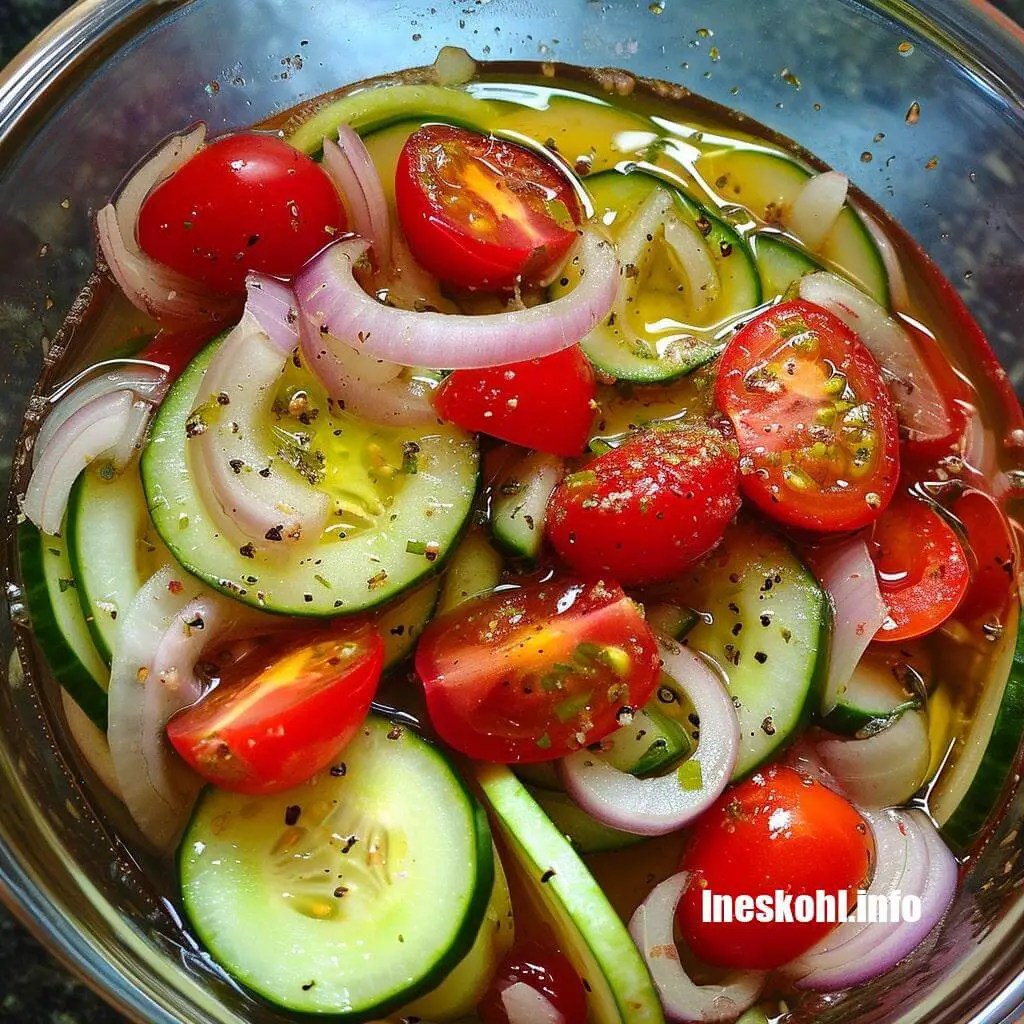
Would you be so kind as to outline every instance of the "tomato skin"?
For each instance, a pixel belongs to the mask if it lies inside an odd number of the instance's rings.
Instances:
[[[928,634],[953,614],[967,590],[970,574],[965,554],[954,531],[939,514],[923,502],[905,495],[899,495],[874,525],[869,550],[876,566],[881,593],[888,610],[888,618],[873,639],[880,641],[900,641]]]
[[[198,703],[173,718],[166,730],[173,747],[201,776],[220,788],[246,794],[276,793],[292,788],[328,767],[341,749],[351,740],[365,718],[382,671],[384,647],[376,627],[368,622],[299,630],[271,638],[225,672],[219,685]]]
[[[970,583],[957,611],[957,618],[972,623],[1000,620],[1008,604],[1015,597],[1020,559],[1017,541],[999,504],[992,496],[982,491],[972,489],[963,493],[951,506],[952,515],[962,524],[967,540],[967,556],[971,571]]]
[[[564,955],[537,944],[517,944],[500,967],[477,1009],[484,1024],[510,1024],[500,994],[514,983],[525,983],[547,998],[561,1014],[567,1024],[582,1024],[587,1018],[586,994],[581,980]]]
[[[774,895],[777,889],[791,895],[851,892],[848,905],[852,910],[856,891],[868,877],[874,840],[863,818],[848,801],[789,767],[773,766],[726,791],[716,804],[698,820],[680,868],[692,874],[676,913],[682,937],[696,956],[708,963],[727,968],[771,970],[805,952],[836,926],[825,922],[704,922],[702,913],[703,891],[726,895]]]
[[[172,382],[178,378],[195,355],[223,330],[219,325],[204,324],[185,328],[162,328],[139,354],[138,358],[168,366],[168,378]]]
[[[275,136],[245,131],[211,142],[147,196],[140,211],[137,228],[138,243],[150,257],[215,290],[230,293],[243,293],[246,273],[253,271],[289,278],[347,226],[343,203],[329,177],[314,161]]]
[[[669,579],[708,553],[718,542],[740,506],[736,449],[719,431],[707,426],[668,431],[650,430],[593,460],[580,472],[567,477],[554,492],[548,508],[546,535],[560,556],[578,573],[610,575],[624,586],[640,586]]]
[[[444,379],[434,396],[435,407],[442,418],[467,430],[479,432],[525,447],[564,456],[577,456],[584,450],[594,419],[596,396],[595,374],[579,347],[575,346],[547,357],[478,370],[457,370]]]
[[[801,299],[774,306],[745,325],[728,344],[720,360],[715,402],[733,423],[740,449],[741,486],[745,495],[773,520],[812,531],[849,531],[874,521],[891,501],[899,479],[899,439],[896,412],[876,362],[855,334],[833,314]],[[834,396],[825,389],[837,385]]]
[[[495,291],[544,282],[562,263],[576,239],[581,216],[578,199],[569,180],[549,162],[526,148],[449,125],[426,125],[411,134],[399,157],[396,173],[396,205],[401,226],[416,261],[441,280],[463,288]]]
[[[476,760],[504,763],[529,763],[556,759],[606,736],[616,728],[622,709],[640,707],[656,689],[660,663],[656,641],[638,606],[614,583],[557,578],[476,598],[433,620],[421,636],[415,656],[416,671],[423,683],[431,722],[447,744]]]

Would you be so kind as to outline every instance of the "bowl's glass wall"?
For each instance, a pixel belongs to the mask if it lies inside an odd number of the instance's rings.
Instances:
[[[681,83],[789,135],[844,172],[895,216],[935,258],[970,305],[1019,386],[1024,379],[1024,258],[1024,110],[1021,105],[1024,46],[994,32],[966,1],[863,3],[841,0],[642,0],[432,0],[399,6],[392,0],[196,0],[184,5],[114,0],[82,12],[78,33],[51,39],[45,59],[57,81],[37,98],[32,61],[0,97],[0,380],[0,473],[6,478],[19,425],[51,338],[86,275],[93,255],[89,213],[104,201],[138,156],[167,134],[199,118],[215,131],[252,121],[345,82],[431,61],[441,44],[463,45],[476,57],[614,66]],[[140,1020],[205,1022],[272,1021],[274,1012],[246,1004],[226,986],[210,985],[200,956],[181,941],[171,914],[91,804],[74,759],[48,721],[60,722],[51,695],[16,677],[0,693],[0,882],[59,950]],[[1017,832],[1021,801],[973,871],[942,935],[901,975],[833,1008],[830,1020],[966,1020],[1002,991],[1023,961]],[[983,54],[978,61],[955,59],[956,45],[944,31]],[[999,1021],[1016,997],[1007,993],[987,1017]],[[5,661],[13,640],[5,624],[1,639]],[[921,117],[908,124],[907,111],[916,101]],[[29,99],[29,117],[17,114]]]

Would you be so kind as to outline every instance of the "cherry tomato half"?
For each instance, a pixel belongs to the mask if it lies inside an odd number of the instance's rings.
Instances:
[[[874,840],[864,820],[852,804],[815,781],[787,767],[773,766],[725,792],[716,804],[696,822],[681,868],[692,873],[676,914],[683,939],[700,959],[721,967],[771,970],[802,954],[836,926],[826,921],[734,921],[718,923],[705,919],[703,893],[774,898],[777,889],[792,897],[848,891],[851,910],[855,901],[854,891],[867,880]]]
[[[329,177],[315,162],[280,139],[266,134],[246,132],[221,138],[209,144],[151,192],[141,207],[137,228],[139,246],[152,258],[220,292],[242,292],[247,272],[256,271],[282,277],[293,277],[302,265],[347,227],[343,203]]]
[[[671,431],[648,431],[593,460],[582,470],[565,478],[552,496],[548,511],[547,536],[560,556],[576,571],[590,575],[607,574],[625,586],[637,586],[669,579],[710,551],[721,540],[726,526],[740,507],[736,448],[714,428],[697,426]]]
[[[221,788],[248,794],[267,794],[289,789],[325,769],[353,736],[365,718],[382,671],[384,646],[375,626],[366,622],[286,633],[270,637],[226,670],[218,686],[197,704],[171,719],[166,731],[174,748],[200,775]]]
[[[463,288],[498,290],[543,282],[561,265],[576,238],[581,215],[578,199],[569,181],[553,164],[525,148],[470,131],[446,125],[427,125],[412,133],[401,150],[396,173],[396,206],[402,228],[416,261],[440,279]]]
[[[967,553],[971,570],[971,579],[966,593],[957,611],[959,619],[969,622],[999,620],[1015,592],[1019,562],[1018,547],[1007,519],[996,500],[988,494],[977,490],[968,490],[951,505],[951,512],[962,525],[968,541]]]
[[[527,984],[549,1000],[567,1024],[582,1024],[587,1018],[586,996],[582,981],[564,955],[536,944],[523,944],[512,950],[497,972],[477,1009],[484,1024],[509,1024],[509,1018],[502,1001],[502,992],[513,984],[522,983]]]
[[[899,477],[898,424],[893,404],[876,362],[857,336],[833,314],[799,299],[781,304],[756,317],[734,336],[721,357],[716,387],[716,403],[731,419],[739,442],[741,482],[744,493],[772,518],[790,525],[817,531],[844,531],[859,528],[876,519],[892,499]]]
[[[875,564],[881,593],[889,614],[874,640],[899,641],[923,635],[935,629],[955,611],[966,591],[970,576],[966,557],[954,530],[940,515],[925,503],[905,495],[899,495],[874,525],[869,549]]]
[[[596,397],[594,370],[579,348],[575,346],[548,357],[484,369],[454,371],[442,383],[434,396],[435,407],[442,418],[467,430],[480,432],[521,446],[565,456],[577,456],[583,451],[593,423]]]
[[[642,706],[653,693],[660,673],[657,643],[637,604],[627,597],[617,584],[555,578],[475,599],[434,620],[421,635],[415,658],[416,671],[423,682],[430,719],[442,738],[452,747],[478,760],[506,763],[522,763],[554,760],[612,733],[624,709]]]

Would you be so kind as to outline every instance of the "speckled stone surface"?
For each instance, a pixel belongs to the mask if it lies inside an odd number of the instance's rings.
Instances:
[[[0,907],[0,1023],[5,1024],[124,1024],[123,1018],[113,1012],[86,988],[73,979]],[[28,40],[51,20],[70,5],[66,0],[0,0],[0,66],[4,65]],[[1003,0],[998,6],[1024,24],[1024,0]]]

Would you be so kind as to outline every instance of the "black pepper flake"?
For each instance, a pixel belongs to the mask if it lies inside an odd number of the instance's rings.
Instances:
[[[236,475],[240,474],[245,465],[244,461],[240,459],[235,458],[229,460],[229,465],[230,467]]]
[[[268,466],[258,471],[258,475],[259,475],[265,479],[270,478],[271,470],[270,466]]]
[[[306,983],[301,986],[303,991],[309,991],[315,987],[316,982],[315,981],[310,981]]]
[[[392,725],[392,727],[387,734],[387,738],[391,740],[396,740],[400,739],[404,731],[402,727],[396,723]]]
[[[303,811],[299,805],[290,805],[286,807],[284,818],[285,825],[291,827],[297,824]]]
[[[239,548],[239,553],[244,557],[252,559],[255,555],[255,548],[253,542],[248,542]],[[250,582],[255,582],[254,580]]]
[[[283,524],[275,526],[268,530],[265,535],[265,539],[272,541],[279,542],[282,540]]]
[[[754,659],[760,664],[765,664],[768,659],[767,653],[759,651],[754,653]]]
[[[330,767],[330,775],[333,777],[344,777],[347,773],[347,767],[346,763],[342,762],[336,765]]]
[[[541,875],[540,880],[541,884],[547,884],[556,874],[555,869],[550,869],[550,868]]]
[[[333,892],[334,897],[339,899],[344,897],[348,892],[349,888],[345,886],[337,886]]]

